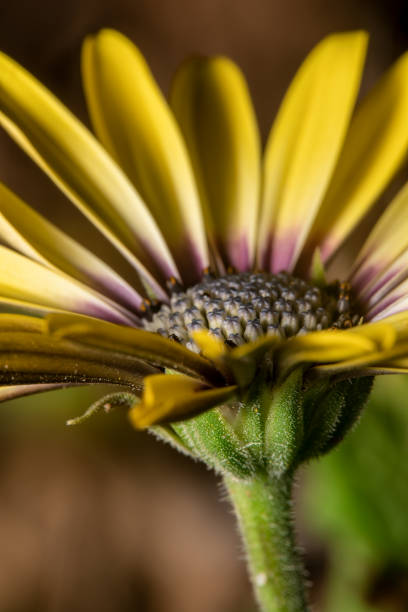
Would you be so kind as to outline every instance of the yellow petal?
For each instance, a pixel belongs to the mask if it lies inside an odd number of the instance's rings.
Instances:
[[[133,381],[140,381],[143,376],[159,372],[157,368],[141,360],[136,356],[123,353],[118,350],[114,352],[102,346],[91,346],[68,339],[61,338],[45,333],[41,333],[37,330],[32,331],[24,328],[18,329],[14,326],[10,329],[2,329],[0,340],[0,351],[3,355],[0,365],[5,372],[13,372],[8,360],[12,357],[22,361],[22,371],[31,372],[34,365],[29,359],[36,359],[35,355],[42,355],[50,358],[50,368],[47,372],[58,371],[58,363],[52,364],[52,360],[57,361],[61,358],[69,358],[73,364],[71,374],[80,376],[81,370],[79,366],[80,362],[87,361],[95,365],[105,365],[111,368],[117,368],[131,376]],[[5,315],[1,315],[0,320],[3,319]],[[79,363],[76,367],[75,360]],[[119,379],[114,382],[120,383]],[[41,372],[37,367],[36,371]],[[7,359],[3,356],[7,355]]]
[[[351,328],[346,333],[348,337],[355,336],[366,338],[374,342],[376,347],[381,350],[387,350],[393,347],[399,336],[403,336],[403,327],[402,323],[393,325],[390,319],[386,321],[377,322],[373,323],[369,323]]]
[[[342,147],[359,86],[368,37],[365,32],[358,31],[332,35],[323,40],[308,56],[295,77],[286,95],[271,131],[265,153],[263,197],[260,224],[258,260],[261,267],[276,272],[293,269],[323,198]]]
[[[236,386],[225,387],[217,389],[210,389],[195,379],[182,375],[159,375],[146,376],[144,393],[141,402],[134,405],[129,414],[131,421],[136,428],[142,429],[157,423],[176,421],[209,409],[229,400],[236,391]]]
[[[141,307],[142,297],[122,278],[92,253],[49,222],[27,205],[4,185],[0,182],[0,238],[10,246],[34,260],[62,271],[108,296],[121,302],[134,309]]]
[[[50,314],[47,318],[48,327],[51,333],[60,338],[69,338],[90,345],[135,356],[157,365],[197,376],[214,383],[220,382],[221,378],[220,374],[210,362],[176,342],[163,337],[156,333],[126,327],[87,317],[70,314]]]
[[[207,231],[228,264],[242,271],[250,269],[254,259],[260,176],[260,145],[257,124],[247,85],[241,72],[233,62],[223,56],[207,59],[197,58],[183,64],[176,75],[171,92],[170,101],[187,143],[206,212]]]
[[[199,330],[192,333],[193,340],[199,348],[202,355],[211,361],[218,362],[222,361],[225,355],[228,351],[227,345],[222,341],[206,330]]]
[[[199,330],[192,333],[193,340],[200,350],[201,355],[215,364],[218,369],[228,381],[231,378],[232,370],[228,363],[227,358],[230,351],[226,344],[207,330]]]
[[[350,331],[362,329],[366,335],[375,341],[378,349],[384,351],[392,350],[401,346],[401,343],[408,342],[408,309],[398,309],[395,313],[391,313],[387,316],[383,316],[379,314],[377,318],[359,328],[357,327]]]
[[[318,364],[328,362],[337,362],[372,353],[378,350],[375,341],[362,333],[347,333],[352,330],[324,330],[326,331],[312,332],[303,336],[294,337],[286,342],[277,356],[278,364],[278,368],[280,372],[285,372],[301,364],[314,363]]]
[[[349,372],[355,374],[360,372],[366,375],[372,374],[373,375],[383,373],[400,373],[408,366],[408,362],[406,356],[408,353],[408,342],[403,342],[392,349],[381,351],[375,351],[349,359],[345,359],[336,363],[329,363],[324,365],[320,365],[314,368],[314,372],[326,375],[331,375]]]
[[[99,317],[125,324],[132,324],[132,320],[121,310],[119,306],[100,296],[94,291],[86,287],[63,273],[45,267],[5,247],[0,246],[0,293],[3,299],[9,298],[16,301],[32,303],[46,308],[68,310]]]
[[[157,372],[155,368],[139,360],[120,353],[59,339],[48,335],[29,331],[16,331],[3,331],[0,335],[0,385],[50,383],[106,383],[129,386],[137,390],[141,388],[141,381],[144,376]]]
[[[259,338],[257,340],[231,349],[226,344],[206,330],[201,330],[193,333],[193,339],[199,348],[202,355],[215,363],[217,367],[224,375],[227,380],[232,379],[242,388],[247,387],[252,381],[257,372],[257,368],[260,362],[265,356],[265,354],[275,348],[280,344],[280,340],[276,337],[266,336]]]
[[[167,247],[152,217],[141,199],[123,173],[88,130],[45,88],[19,65],[5,55],[0,53],[0,123],[17,142],[52,179],[93,223],[99,228],[162,297],[163,293],[148,270],[160,273],[165,277],[177,276],[177,271]]]
[[[104,145],[125,171],[147,204],[167,240],[183,278],[188,282],[197,281],[209,263],[203,223],[198,195],[186,149],[177,125],[139,50],[124,36],[112,30],[102,30],[98,35],[86,38],[83,49],[82,63],[85,91],[90,113],[96,133]]]
[[[335,363],[330,363],[316,367],[314,370],[322,374],[332,374],[350,372],[360,372],[365,375],[380,373],[386,373],[388,367],[390,373],[397,371],[398,367],[403,367],[400,362],[408,353],[408,312],[404,311],[393,315],[383,320],[358,326],[344,332],[346,336],[362,334],[374,342],[373,350],[349,356]]]
[[[323,258],[327,260],[336,250],[345,238],[361,219],[385,187],[405,157],[408,144],[408,52],[397,61],[361,103],[351,124],[343,150],[331,183],[312,231],[312,240],[322,240],[321,246]]]
[[[301,363],[315,363],[314,371],[329,374],[363,369],[380,364],[384,365],[389,360],[408,354],[408,312],[397,314],[381,321],[365,324],[346,330],[341,330],[316,332],[288,341],[279,356],[281,372]]]
[[[129,387],[135,392],[141,389],[141,377],[135,372],[101,363],[93,363],[80,358],[73,358],[62,356],[46,355],[39,353],[33,353],[27,350],[18,355],[14,352],[6,353],[0,352],[1,359],[0,370],[0,386],[10,386],[16,383],[25,385],[38,384],[67,384],[71,383],[92,384],[112,384]]]

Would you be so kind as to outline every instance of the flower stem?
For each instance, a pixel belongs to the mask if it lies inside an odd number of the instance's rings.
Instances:
[[[251,578],[260,608],[264,612],[306,612],[308,607],[306,602],[303,567],[295,545],[291,506],[292,476],[286,474],[278,478],[260,474],[249,480],[239,480],[225,475],[225,483],[236,512],[246,551]]]

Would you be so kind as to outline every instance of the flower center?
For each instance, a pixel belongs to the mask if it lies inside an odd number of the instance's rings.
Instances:
[[[236,346],[253,341],[264,335],[277,335],[283,339],[313,331],[331,328],[346,328],[356,325],[361,318],[354,308],[348,283],[334,283],[324,288],[320,288],[306,281],[283,272],[278,274],[256,273],[231,274],[217,278],[208,275],[198,284],[184,291],[177,290],[172,294],[169,305],[165,304],[151,316],[150,320],[144,319],[145,328],[182,343],[192,350],[198,350],[192,338],[192,333],[205,328],[231,346]]]

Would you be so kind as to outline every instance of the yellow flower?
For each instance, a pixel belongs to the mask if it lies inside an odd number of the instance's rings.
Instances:
[[[401,57],[355,109],[367,43],[364,31],[327,36],[309,55],[294,78],[271,129],[262,159],[257,125],[245,79],[234,63],[223,57],[194,59],[183,64],[174,78],[168,107],[138,49],[119,33],[105,29],[85,41],[82,58],[84,89],[96,139],[55,97],[10,58],[0,54],[0,121],[5,129],[134,268],[139,279],[130,285],[104,262],[38,214],[2,184],[0,188],[0,237],[5,246],[0,246],[0,382],[2,399],[73,384],[113,383],[133,394],[132,421],[138,427],[178,420],[244,396],[261,370],[272,389],[301,365],[306,380],[348,378],[408,370],[408,185],[402,189],[373,227],[350,269],[337,265],[338,282],[331,282],[334,256],[381,193],[405,157],[408,144],[408,54]]]

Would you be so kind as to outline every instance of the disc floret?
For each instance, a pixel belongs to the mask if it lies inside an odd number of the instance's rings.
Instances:
[[[351,290],[348,284],[335,282],[323,288],[284,272],[278,274],[256,273],[234,273],[219,277],[208,275],[199,283],[183,292],[180,287],[172,293],[169,304],[163,304],[149,319],[144,320],[145,328],[182,343],[192,350],[198,351],[192,336],[195,331],[205,329],[231,346],[238,346],[247,342],[251,342],[264,335],[275,335],[283,339],[313,331],[331,328],[346,328],[357,324],[360,318],[352,299]]]

